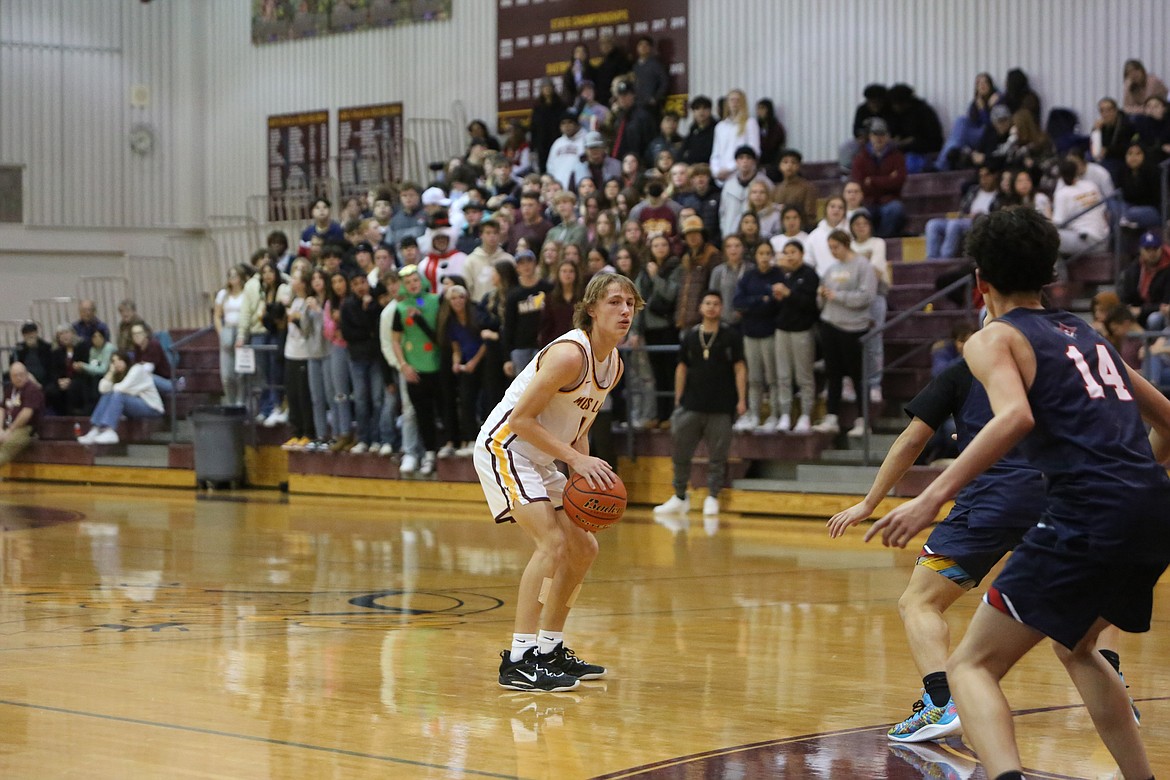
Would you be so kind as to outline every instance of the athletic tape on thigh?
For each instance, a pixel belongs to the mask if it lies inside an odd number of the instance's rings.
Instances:
[[[547,577],[543,579],[538,598],[539,603],[544,604],[546,601],[551,590],[553,580]]]
[[[580,593],[582,585],[578,584],[574,589],[566,600],[565,604],[566,608],[572,608]]]
[[[970,590],[975,586],[976,582],[968,573],[951,558],[946,556],[924,552],[917,559],[916,564],[935,571],[966,590]]]

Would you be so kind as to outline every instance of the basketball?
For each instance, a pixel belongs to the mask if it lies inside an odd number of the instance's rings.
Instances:
[[[582,475],[574,475],[569,481],[563,493],[563,502],[564,510],[569,519],[586,531],[595,532],[603,530],[619,521],[623,515],[627,504],[627,495],[625,485],[618,476],[614,476],[615,482],[611,489],[600,488],[592,489]]]

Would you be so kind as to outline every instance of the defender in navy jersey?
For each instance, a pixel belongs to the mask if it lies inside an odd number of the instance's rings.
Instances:
[[[994,416],[959,457],[919,497],[899,507],[874,524],[865,538],[881,534],[884,545],[901,546],[931,522],[943,503],[1017,444],[1047,479],[1049,504],[1038,525],[1028,532],[985,597],[961,643],[948,661],[947,672],[967,735],[991,778],[1022,778],[1009,707],[999,681],[1026,652],[1047,635],[1081,695],[1099,733],[1126,778],[1150,778],[1153,774],[1121,680],[1095,649],[1098,635],[1111,624],[1132,633],[1149,630],[1153,588],[1170,561],[1170,482],[1162,465],[1170,456],[1170,402],[1122,360],[1083,320],[1065,313],[1042,310],[1040,289],[1052,279],[1060,240],[1052,224],[1032,209],[1008,209],[977,219],[967,240],[967,252],[976,262],[979,287],[994,320],[967,342],[965,356],[974,376],[986,387]],[[1154,428],[1147,440],[1142,418]]]
[[[963,731],[944,668],[950,645],[949,627],[942,614],[966,591],[974,588],[1000,560],[1020,542],[1026,530],[1036,524],[1046,504],[1044,478],[1015,449],[961,490],[948,517],[935,526],[923,547],[899,605],[913,660],[923,678],[923,696],[911,715],[888,731],[891,742],[921,742],[943,739]],[[961,359],[937,377],[904,408],[911,420],[889,451],[865,499],[832,517],[827,524],[834,539],[873,513],[881,501],[912,466],[934,434],[950,418],[954,417],[961,451],[992,417],[985,389],[973,379],[967,363]]]

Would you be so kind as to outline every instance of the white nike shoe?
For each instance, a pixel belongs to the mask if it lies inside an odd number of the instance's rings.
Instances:
[[[660,505],[654,507],[653,512],[656,514],[685,514],[689,512],[690,508],[690,504],[689,497],[685,498],[680,498],[677,496],[672,496],[667,501]]]

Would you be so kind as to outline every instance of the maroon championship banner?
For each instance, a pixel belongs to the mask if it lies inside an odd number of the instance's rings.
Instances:
[[[573,2],[547,2],[543,0],[497,0],[498,34],[498,117],[501,131],[509,120],[519,118],[527,124],[543,78],[551,78],[561,93],[563,76],[568,69],[574,47],[579,44],[587,45],[593,65],[600,63],[599,38],[610,35],[632,57],[637,39],[645,34],[654,40],[658,56],[672,77],[665,108],[684,114],[688,88],[688,0],[577,0]]]
[[[270,220],[305,219],[309,218],[309,198],[328,193],[329,165],[328,110],[321,110],[291,114],[269,116],[267,124],[268,140],[268,187]]]
[[[338,154],[338,171],[341,197],[361,196],[371,189],[402,179],[403,173],[404,153],[403,108],[402,102],[339,109],[338,118],[339,147]]]
[[[452,0],[252,0],[252,40],[254,44],[262,44],[422,22],[447,20],[451,18]]]

